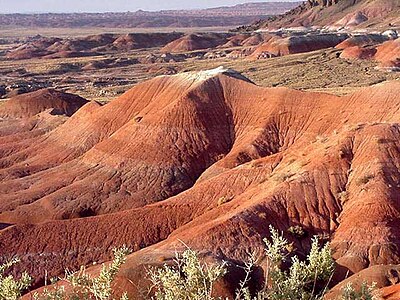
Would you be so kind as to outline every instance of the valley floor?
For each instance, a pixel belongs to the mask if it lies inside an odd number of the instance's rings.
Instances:
[[[229,59],[225,57],[218,57],[219,52],[233,49],[215,49],[208,51],[215,54],[216,58],[210,59],[199,59],[205,51],[194,51],[183,54],[193,57],[177,62],[146,62],[127,64],[120,66],[101,66],[110,59],[122,61],[138,59],[144,61],[153,55],[160,56],[160,48],[151,48],[96,56],[55,59],[47,59],[9,60],[0,56],[0,74],[3,85],[14,86],[16,90],[20,87],[52,87],[65,91],[75,93],[89,100],[109,101],[138,83],[156,76],[172,74],[179,72],[204,70],[221,66],[234,69],[242,73],[257,84],[266,87],[283,86],[303,90],[322,91],[339,95],[350,93],[362,87],[389,80],[400,79],[400,72],[387,72],[376,68],[377,62],[366,60],[346,60],[338,57],[341,51],[331,48],[305,53],[267,59],[251,60],[246,58],[236,59]],[[43,33],[45,34],[74,37],[84,35],[83,32],[58,30]],[[13,36],[12,31],[2,30],[3,36],[9,38],[13,37],[20,38],[23,33],[17,29]],[[6,51],[15,45],[5,44],[0,46],[0,51]],[[87,29],[84,34],[99,33],[98,28],[94,31]],[[125,33],[127,29],[118,29],[117,33]],[[108,33],[108,28],[102,31]]]

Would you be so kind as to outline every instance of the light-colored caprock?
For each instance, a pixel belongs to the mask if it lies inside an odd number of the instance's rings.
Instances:
[[[244,80],[250,82],[252,82],[250,80],[237,71],[232,69],[226,68],[223,66],[221,66],[216,68],[207,70],[197,71],[193,71],[185,72],[173,75],[185,80],[191,81],[194,83],[199,83],[211,78],[212,78],[220,74],[224,74],[235,78]]]

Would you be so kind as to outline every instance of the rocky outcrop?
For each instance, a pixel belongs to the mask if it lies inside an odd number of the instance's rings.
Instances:
[[[319,6],[324,7],[328,7],[338,3],[341,0],[307,0],[308,5],[311,7]]]

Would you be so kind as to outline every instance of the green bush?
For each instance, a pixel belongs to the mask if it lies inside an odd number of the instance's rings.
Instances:
[[[363,282],[359,290],[360,291],[356,291],[351,283],[346,284],[342,290],[342,293],[341,300],[375,300],[379,299],[379,297],[378,292],[376,288],[376,284],[369,285],[365,282]]]
[[[311,248],[306,260],[302,261],[293,254],[293,246],[274,228],[270,227],[271,239],[265,239],[265,254],[268,258],[268,262],[264,287],[252,296],[248,287],[257,260],[254,254],[250,255],[249,260],[244,264],[245,276],[240,283],[234,300],[313,300],[322,299],[334,271],[334,263],[328,242],[320,248],[317,236],[312,239]],[[226,263],[218,264],[208,264],[201,261],[197,252],[188,249],[181,254],[177,254],[174,264],[151,270],[149,276],[152,283],[151,292],[153,300],[217,300],[213,294],[213,284],[227,273]],[[114,300],[112,283],[130,251],[124,246],[123,248],[113,250],[114,258],[109,266],[103,264],[101,271],[97,277],[89,276],[83,266],[78,272],[67,272],[63,281],[69,285],[68,291],[61,285],[54,285],[49,288],[45,288],[43,292],[34,294],[34,300],[76,300],[81,299]],[[20,298],[23,291],[28,288],[32,280],[28,273],[23,273],[19,280],[10,275],[4,275],[5,271],[20,260],[14,259],[0,266],[0,300],[16,300]],[[342,289],[341,300],[374,300],[378,299],[375,286],[363,283],[359,291],[355,290],[350,283]],[[121,300],[129,300],[126,293],[121,296]]]
[[[20,279],[16,279],[11,275],[6,276],[5,271],[15,264],[19,262],[19,258],[15,258],[1,265],[0,266],[0,300],[15,300],[20,298],[23,291],[29,288],[31,283],[32,279],[26,272],[23,273]]]
[[[298,225],[294,225],[296,226],[292,226],[288,228],[288,232],[295,236],[295,237],[300,238],[304,237],[306,234],[306,233],[303,228],[304,227],[302,227]]]
[[[332,258],[331,250],[328,242],[320,249],[317,236],[312,239],[311,249],[306,261],[301,261],[297,256],[290,256],[294,247],[275,229],[270,226],[271,237],[271,241],[265,239],[266,249],[266,254],[269,259],[269,264],[267,270],[266,286],[263,291],[258,294],[257,299],[288,300],[318,299],[322,297],[326,291],[327,285],[334,271],[334,262]],[[288,271],[282,268],[283,263],[287,261],[290,257],[291,263]]]
[[[213,300],[212,292],[213,284],[215,281],[225,275],[226,269],[224,264],[212,266],[201,262],[196,251],[188,249],[176,257],[174,266],[163,265],[164,267],[149,272],[155,291],[155,299],[160,300],[184,300],[188,299],[197,300]]]
[[[55,285],[49,289],[45,288],[43,292],[34,294],[34,300],[58,300],[69,299],[73,300],[82,299],[109,300],[114,300],[112,287],[112,283],[116,276],[120,268],[125,261],[126,257],[129,252],[128,248],[124,246],[123,248],[115,249],[113,251],[114,258],[109,266],[103,264],[100,273],[97,277],[92,277],[87,274],[85,267],[83,267],[77,272],[72,273],[67,271],[64,281],[72,287],[67,293],[63,285]],[[121,300],[127,300],[128,298],[126,292],[121,298]]]
[[[254,256],[245,264],[246,276],[241,282],[235,298],[237,300],[291,300],[320,299],[326,291],[326,286],[334,271],[334,264],[328,242],[320,249],[317,237],[313,238],[310,252],[306,261],[300,261],[297,256],[292,256],[293,246],[274,228],[270,226],[271,240],[265,239],[265,252],[269,260],[269,264],[266,271],[267,276],[265,286],[255,297],[251,296],[248,285],[255,262]],[[209,266],[201,263],[196,252],[189,249],[176,259],[176,266],[166,266],[150,273],[151,280],[156,291],[155,296],[156,300],[171,300],[175,299],[182,300],[209,300],[214,299],[211,292],[213,283],[227,272],[224,265]],[[282,268],[283,263],[291,256],[291,265],[287,271]]]

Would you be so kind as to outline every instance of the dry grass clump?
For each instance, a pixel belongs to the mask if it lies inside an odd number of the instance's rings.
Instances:
[[[232,199],[233,201],[234,196],[223,196],[219,198],[217,202],[217,206],[220,206],[231,201]]]
[[[362,176],[362,177],[357,179],[356,183],[358,186],[367,184],[371,180],[376,177],[374,176],[376,175],[370,174],[368,175]]]

